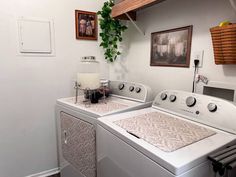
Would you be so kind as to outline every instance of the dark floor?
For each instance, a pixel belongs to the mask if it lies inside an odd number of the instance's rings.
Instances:
[[[47,177],[60,177],[60,174],[55,174],[53,175]]]

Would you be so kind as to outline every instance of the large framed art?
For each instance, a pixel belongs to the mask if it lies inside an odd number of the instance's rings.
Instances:
[[[193,26],[187,26],[185,27],[184,27],[168,30],[157,32],[152,33],[151,36],[151,58],[150,65],[153,66],[157,66],[178,67],[189,67],[190,63],[191,46],[192,34],[192,30]]]

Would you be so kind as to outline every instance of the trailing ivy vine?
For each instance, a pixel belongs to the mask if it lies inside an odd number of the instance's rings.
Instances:
[[[111,17],[112,6],[114,6],[114,1],[112,0],[108,0],[110,1],[105,2],[102,8],[102,10],[97,13],[100,16],[99,21],[100,27],[101,29],[100,36],[102,40],[103,41],[99,44],[102,48],[103,46],[105,59],[111,62],[115,61],[117,58],[117,56],[121,54],[121,53],[118,48],[118,43],[122,41],[123,40],[122,35],[122,34],[127,28],[125,25],[121,24],[121,22],[120,21],[115,19]]]

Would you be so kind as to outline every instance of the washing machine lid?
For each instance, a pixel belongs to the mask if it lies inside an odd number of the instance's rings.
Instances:
[[[143,103],[141,102],[129,100],[112,96],[105,100],[106,101],[100,100],[100,102],[96,104],[92,104],[84,103],[83,100],[84,100],[82,95],[78,98],[78,102],[79,103],[75,104],[75,97],[73,97],[58,99],[57,102],[58,105],[61,105],[74,110],[74,111],[78,111],[87,115],[94,117],[99,117],[113,114],[128,111],[137,109],[141,108],[150,107],[152,103],[152,102]]]
[[[152,108],[148,108],[144,109],[111,116],[103,117],[98,119],[98,123],[106,129],[117,136],[130,145],[141,152],[160,165],[168,170],[175,175],[179,175],[202,163],[206,161],[208,154],[216,150],[229,144],[229,143],[236,142],[236,135],[231,134],[199,123],[184,119],[184,118],[177,116]],[[117,125],[118,121],[136,117],[142,115],[153,113],[158,111],[162,114],[165,114],[174,118],[188,122],[194,125],[200,126],[210,131],[211,132],[216,132],[210,136],[209,136],[198,141],[178,149],[171,152],[166,152],[149,143],[143,139],[139,137],[137,137],[133,134],[129,132]]]

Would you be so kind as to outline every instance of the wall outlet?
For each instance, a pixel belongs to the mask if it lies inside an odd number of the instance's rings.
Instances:
[[[198,68],[202,68],[203,66],[204,51],[204,50],[200,51],[195,51],[193,55],[192,62],[192,66],[195,67],[194,62],[194,60],[199,60]]]

